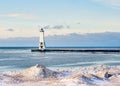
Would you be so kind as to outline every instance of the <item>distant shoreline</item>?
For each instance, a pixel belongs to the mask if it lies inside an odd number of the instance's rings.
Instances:
[[[71,47],[72,46],[68,47],[70,46],[61,46],[63,47],[59,46],[53,46],[55,47],[51,46],[49,47],[45,47],[48,48],[120,48],[120,46],[107,46],[109,47],[105,46],[106,47],[102,46],[87,46],[83,47],[85,46],[81,47],[83,46],[77,46],[79,47],[75,46]],[[36,46],[0,46],[0,49],[13,48],[39,48]]]

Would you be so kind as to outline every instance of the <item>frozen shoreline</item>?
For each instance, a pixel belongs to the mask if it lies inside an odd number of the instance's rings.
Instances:
[[[58,69],[54,71],[49,69],[44,66],[36,64],[38,65],[34,66],[22,71],[7,71],[0,74],[0,86],[120,86],[120,66],[102,66],[104,65],[96,66],[80,67],[70,68],[66,68]]]

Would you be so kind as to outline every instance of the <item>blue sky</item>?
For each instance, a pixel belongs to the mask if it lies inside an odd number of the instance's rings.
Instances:
[[[115,33],[115,32],[119,33],[120,31],[120,0],[1,0],[0,3],[0,42],[0,46],[11,46],[11,45],[10,41],[4,41],[7,40],[19,38],[28,38],[39,37],[39,28],[44,26],[45,30],[45,35],[46,37],[51,36],[54,38],[54,36],[66,36],[66,37],[70,34],[79,34],[79,36],[85,34],[89,33],[91,34],[98,33],[103,33],[110,32]],[[26,41],[21,44],[21,46],[23,46]],[[13,45],[18,45],[14,41]],[[114,38],[118,41],[120,39]],[[105,39],[108,41],[111,39]],[[7,45],[1,45],[5,43]],[[81,46],[82,44],[78,45]],[[32,39],[31,42],[33,41]],[[18,46],[20,45],[19,43]]]

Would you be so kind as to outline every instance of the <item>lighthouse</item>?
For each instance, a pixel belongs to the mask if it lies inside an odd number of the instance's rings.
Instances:
[[[40,50],[44,50],[45,48],[45,44],[44,35],[44,31],[42,27],[40,30],[40,35],[39,44],[39,48]]]

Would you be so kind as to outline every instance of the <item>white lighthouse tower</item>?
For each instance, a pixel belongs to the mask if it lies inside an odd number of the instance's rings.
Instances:
[[[44,32],[43,28],[41,28],[40,33],[39,45],[39,49],[42,50],[46,49],[45,48],[45,43],[44,36]]]

